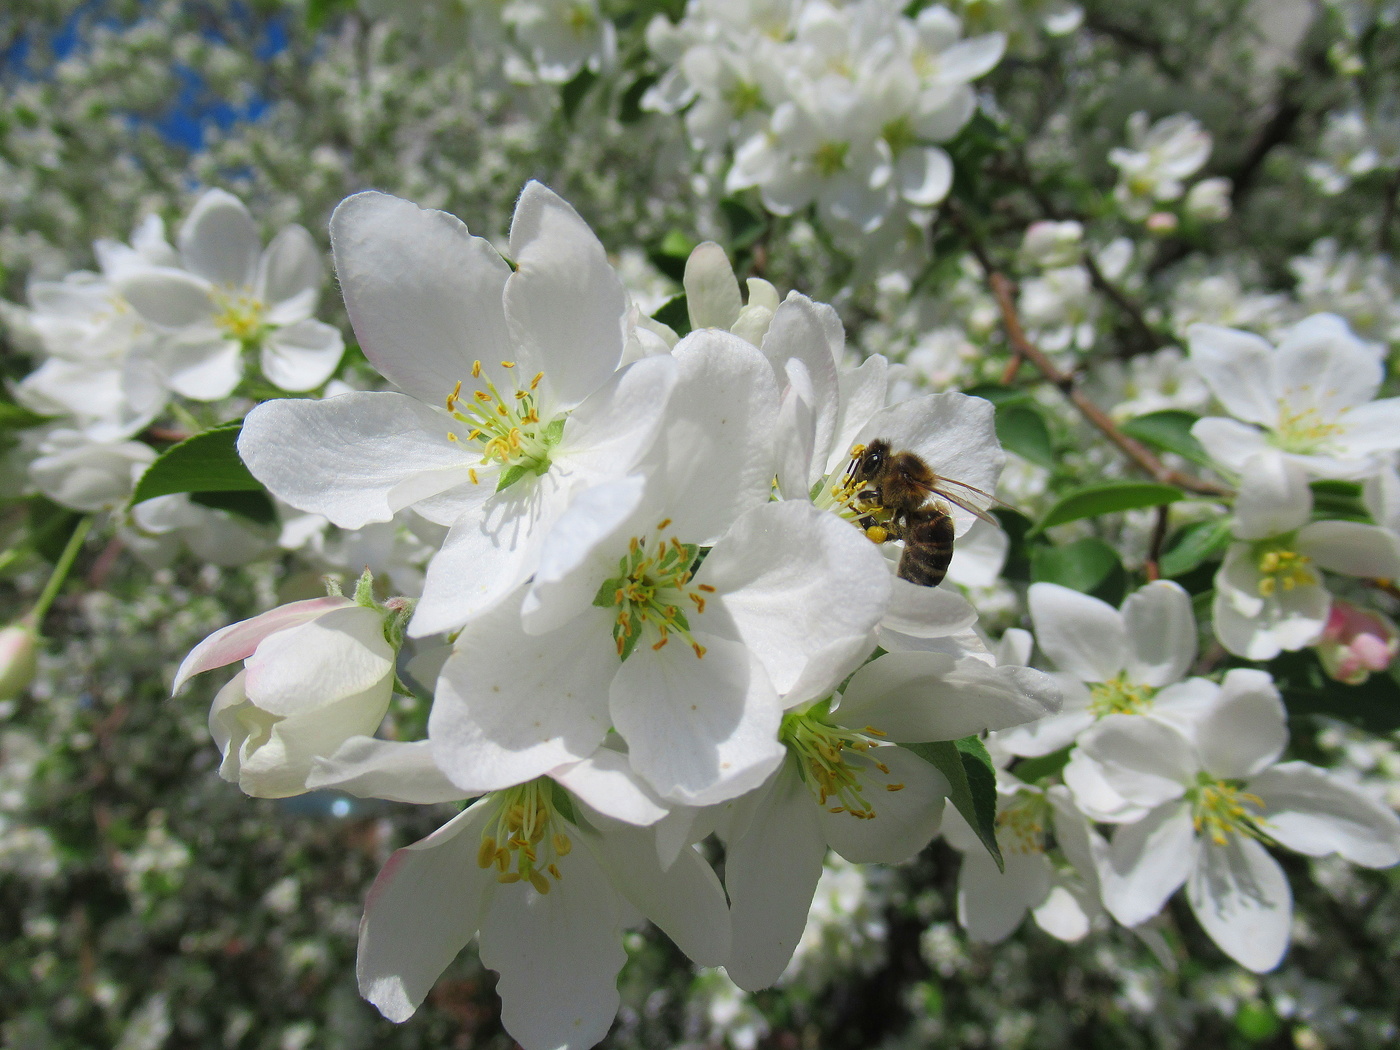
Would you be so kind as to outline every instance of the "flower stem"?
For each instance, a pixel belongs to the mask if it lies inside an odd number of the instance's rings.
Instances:
[[[67,577],[93,523],[93,516],[88,516],[79,521],[70,537],[37,601],[25,618],[35,629],[39,627]]]

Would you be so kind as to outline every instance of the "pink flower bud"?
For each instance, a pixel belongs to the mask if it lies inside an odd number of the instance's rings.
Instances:
[[[13,624],[0,629],[0,703],[17,698],[29,685],[37,673],[38,634],[31,628],[22,624]]]
[[[1148,216],[1145,222],[1146,230],[1153,235],[1164,236],[1175,232],[1179,224],[1179,220],[1175,214],[1168,212],[1155,212]]]
[[[1348,684],[1361,684],[1374,672],[1385,670],[1400,651],[1400,631],[1390,619],[1379,612],[1361,608],[1340,600],[1333,600],[1327,624],[1316,646],[1317,653],[1329,677]]]

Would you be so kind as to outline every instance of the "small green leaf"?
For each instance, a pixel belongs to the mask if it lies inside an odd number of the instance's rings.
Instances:
[[[1112,482],[1082,487],[1061,498],[1035,527],[1034,533],[1040,533],[1052,527],[1076,520],[1177,502],[1185,497],[1185,492],[1173,486],[1149,482]]]
[[[1095,596],[1116,605],[1126,583],[1126,576],[1116,551],[1106,543],[1093,537],[1086,537],[1063,547],[1036,546],[1031,550],[1031,581],[1054,583]]]
[[[1005,870],[996,835],[997,796],[996,791],[996,770],[985,747],[977,737],[971,736],[955,741],[941,741],[901,745],[939,769],[951,786],[950,799],[987,849],[1001,871]]]
[[[998,407],[995,418],[997,435],[1002,445],[1028,461],[1052,470],[1058,465],[1049,429],[1039,411],[1026,405],[1010,404]]]
[[[1046,755],[1022,759],[1012,769],[1013,774],[1019,779],[1027,783],[1032,783],[1059,773],[1067,764],[1071,755],[1072,747],[1066,747]]]
[[[679,337],[683,337],[691,332],[686,294],[682,293],[670,299],[665,303],[652,315],[653,319],[671,328]]]
[[[1162,577],[1173,578],[1184,575],[1224,551],[1232,539],[1228,520],[1223,518],[1212,521],[1193,523],[1181,531],[1178,541],[1160,558],[1159,568]]]
[[[131,500],[132,505],[160,496],[178,493],[225,492],[230,491],[260,491],[264,488],[251,474],[238,456],[236,446],[241,427],[239,422],[220,425],[170,447],[149,466],[138,482]]]
[[[1175,453],[1197,464],[1209,465],[1210,457],[1190,432],[1191,428],[1200,418],[1193,413],[1176,409],[1168,409],[1145,414],[1129,420],[1121,425],[1122,432],[1156,449]]]
[[[647,90],[661,78],[656,74],[643,74],[632,83],[623,94],[620,100],[618,118],[621,123],[628,124],[637,122],[645,115],[645,111],[641,108],[641,101]]]

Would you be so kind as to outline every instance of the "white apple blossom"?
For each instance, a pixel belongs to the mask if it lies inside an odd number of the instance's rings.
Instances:
[[[357,970],[361,993],[392,1021],[403,1022],[413,1015],[444,968],[476,936],[483,965],[498,972],[503,1026],[527,1050],[585,1050],[604,1038],[621,1004],[615,981],[626,957],[622,944],[623,931],[649,918],[700,965],[717,965],[729,950],[729,922],[720,882],[698,852],[684,848],[668,867],[660,864],[653,825],[667,812],[629,770],[624,755],[603,747],[593,757],[552,770],[548,776],[482,797],[441,828],[392,856],[369,891],[360,930]]]
[[[1367,255],[1354,251],[1341,251],[1334,238],[1322,238],[1315,243],[1307,254],[1294,258],[1288,266],[1297,279],[1295,295],[1306,310],[1322,310],[1342,316],[1355,333],[1363,339],[1381,344],[1400,341],[1400,278],[1386,255]]]
[[[1311,521],[1313,502],[1303,467],[1265,454],[1248,461],[1245,472],[1246,482],[1237,498],[1232,528],[1236,541],[1228,548],[1216,578],[1212,607],[1215,635],[1228,651],[1257,660],[1271,659],[1282,650],[1297,650],[1317,641],[1329,618],[1330,597],[1319,569],[1359,577],[1392,578],[1400,574],[1400,537],[1385,528],[1352,521]]]
[[[217,400],[232,394],[244,374],[244,350],[257,351],[261,373],[278,388],[301,392],[321,386],[334,373],[344,349],[340,331],[313,318],[324,273],[320,252],[304,227],[288,226],[261,252],[257,227],[243,203],[224,190],[206,190],[189,213],[178,234],[179,265],[141,265],[129,261],[115,286],[148,323],[167,333],[156,364],[173,390],[194,400]]]
[[[211,733],[224,756],[219,775],[256,797],[284,797],[305,792],[316,758],[332,755],[347,739],[373,734],[387,712],[395,680],[395,652],[385,637],[385,612],[339,596],[291,603],[216,631],[191,651],[177,672],[171,692],[176,692],[194,675],[241,660],[245,666],[216,696],[209,717]]]
[[[916,854],[937,832],[949,783],[928,761],[898,744],[951,740],[1040,718],[1058,706],[1058,694],[1047,676],[1025,667],[993,667],[975,656],[914,651],[884,654],[857,670],[839,694],[834,691],[849,668],[838,666],[815,691],[816,698],[789,709],[779,734],[787,755],[781,768],[762,788],[735,803],[729,818],[725,879],[734,918],[733,954],[725,966],[737,985],[750,990],[773,984],[782,973],[799,941],[828,846],[848,861],[896,863]]]
[[[1194,424],[1192,432],[1216,462],[1232,473],[1241,474],[1247,462],[1262,453],[1298,464],[1315,478],[1363,478],[1379,469],[1379,455],[1400,449],[1400,398],[1374,399],[1382,383],[1383,368],[1374,351],[1354,336],[1341,317],[1318,313],[1298,323],[1285,332],[1277,347],[1250,333],[1207,325],[1193,325],[1188,331],[1191,360],[1218,400],[1234,418],[1206,417]]]
[[[157,455],[149,445],[134,441],[95,439],[80,431],[56,425],[41,433],[31,432],[25,436],[33,455],[28,464],[28,475],[33,486],[53,501],[76,510],[91,512],[116,509],[128,500],[138,480]]]
[[[611,21],[602,16],[597,0],[510,0],[502,9],[502,17],[513,29],[518,40],[531,58],[533,77],[516,79],[537,79],[548,84],[565,84],[585,68],[595,72],[606,72],[615,64],[617,48],[616,31]]]
[[[332,240],[339,279],[360,344],[379,371],[404,392],[349,393],[322,401],[284,399],[263,403],[246,418],[238,447],[253,473],[281,500],[349,529],[387,520],[406,507],[452,529],[430,565],[411,631],[422,636],[459,626],[500,602],[535,570],[543,537],[576,495],[595,483],[632,472],[655,438],[675,376],[672,359],[661,353],[619,368],[634,322],[624,290],[595,235],[566,202],[534,181],[521,194],[510,232],[514,272],[491,246],[454,217],[379,193],[363,192],[342,203],[332,218]]]
[[[1104,903],[1116,919],[1130,927],[1151,918],[1183,883],[1193,912],[1213,941],[1240,964],[1259,973],[1275,968],[1288,945],[1292,904],[1288,881],[1263,844],[1278,844],[1313,857],[1337,853],[1352,863],[1385,868],[1400,862],[1400,822],[1392,812],[1323,770],[1303,762],[1277,763],[1287,741],[1284,706],[1270,677],[1260,670],[1237,669],[1227,672],[1214,705],[1188,732],[1159,720],[1114,716],[1104,719],[1081,739],[1081,745],[1100,765],[1113,789],[1149,811],[1143,819],[1117,828],[1100,870]]]
[[[1116,147],[1109,152],[1109,161],[1120,170],[1120,179],[1113,193],[1125,215],[1138,220],[1145,219],[1156,203],[1176,201],[1184,192],[1183,181],[1198,171],[1210,156],[1212,145],[1211,135],[1189,114],[1178,114],[1158,120],[1149,127],[1147,113],[1137,112],[1130,117],[1128,124],[1129,148]]]

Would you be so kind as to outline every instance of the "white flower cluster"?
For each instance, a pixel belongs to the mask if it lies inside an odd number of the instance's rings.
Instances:
[[[1156,232],[1171,232],[1176,217],[1166,212],[1150,216],[1159,205],[1172,203],[1186,196],[1184,204],[1187,215],[1204,221],[1216,221],[1229,216],[1231,186],[1228,179],[1214,178],[1199,181],[1186,191],[1184,181],[1199,171],[1209,158],[1212,148],[1211,136],[1195,119],[1184,113],[1160,119],[1149,127],[1147,113],[1137,112],[1128,120],[1129,148],[1117,147],[1109,151],[1109,160],[1121,173],[1113,194],[1124,215],[1136,220],[1149,219],[1149,227]]]
[[[1279,762],[1288,739],[1284,705],[1268,672],[1233,668],[1218,682],[1188,675],[1196,657],[1197,633],[1189,595],[1174,582],[1156,581],[1131,594],[1118,611],[1100,600],[1048,582],[1031,585],[1029,601],[1036,642],[1055,667],[1064,702],[1060,713],[1035,723],[993,734],[992,751],[1028,759],[1018,767],[1037,781],[1027,784],[1008,774],[1001,779],[1000,839],[1007,865],[1000,875],[965,832],[950,841],[969,851],[960,873],[959,917],[975,939],[997,941],[1011,933],[1029,908],[1042,929],[1066,941],[1079,940],[1106,914],[1159,944],[1149,923],[1183,884],[1194,916],[1223,951],[1247,968],[1261,972],[1275,968],[1289,944],[1293,900],[1284,873],[1265,846],[1281,846],[1314,858],[1334,854],[1363,867],[1388,867],[1400,862],[1400,821],[1390,809],[1344,779],[1303,761]],[[1093,825],[1113,828],[1106,841]]]
[[[659,15],[648,28],[648,43],[668,70],[646,96],[643,105],[669,114],[684,111],[686,127],[695,150],[733,157],[723,181],[727,192],[757,187],[766,209],[787,216],[815,203],[821,218],[835,229],[870,233],[885,224],[902,225],[915,209],[934,207],[948,195],[953,175],[951,159],[941,147],[961,130],[976,110],[970,82],[990,71],[1002,57],[1006,38],[997,32],[962,40],[962,22],[942,5],[927,6],[911,19],[893,0],[864,0],[840,6],[821,0],[781,0],[759,4],[726,0],[692,0],[678,26]]]
[[[702,965],[721,965],[746,990],[775,983],[799,944],[828,846],[853,863],[912,857],[937,831],[949,783],[934,764],[905,747],[1006,728],[1055,711],[1059,699],[1047,676],[1023,666],[999,666],[971,628],[977,613],[958,594],[936,587],[909,525],[872,453],[906,471],[926,467],[955,486],[933,515],[948,543],[968,529],[1003,465],[988,403],[954,392],[889,403],[885,359],[845,366],[843,329],[832,308],[753,280],[746,305],[722,250],[702,244],[686,268],[691,333],[683,336],[637,313],[595,235],[567,203],[536,182],[521,195],[510,231],[510,263],[452,216],[372,191],[346,199],[331,220],[336,270],[361,347],[396,390],[262,403],[245,418],[239,452],[278,498],[350,530],[412,514],[450,527],[429,565],[421,600],[375,603],[367,575],[356,593],[288,604],[215,633],[189,655],[176,679],[242,660],[209,716],[226,777],[253,794],[278,797],[331,785],[360,795],[423,803],[477,799],[438,832],[394,855],[370,893],[360,938],[360,988],[392,1020],[407,1019],[457,952],[475,935],[485,964],[499,972],[506,1028],[526,1046],[591,1046],[613,1022],[624,929],[640,911]],[[407,634],[424,654],[412,675],[435,684],[424,741],[375,739],[396,685],[395,657]],[[723,887],[696,845],[715,833],[726,846]]]

